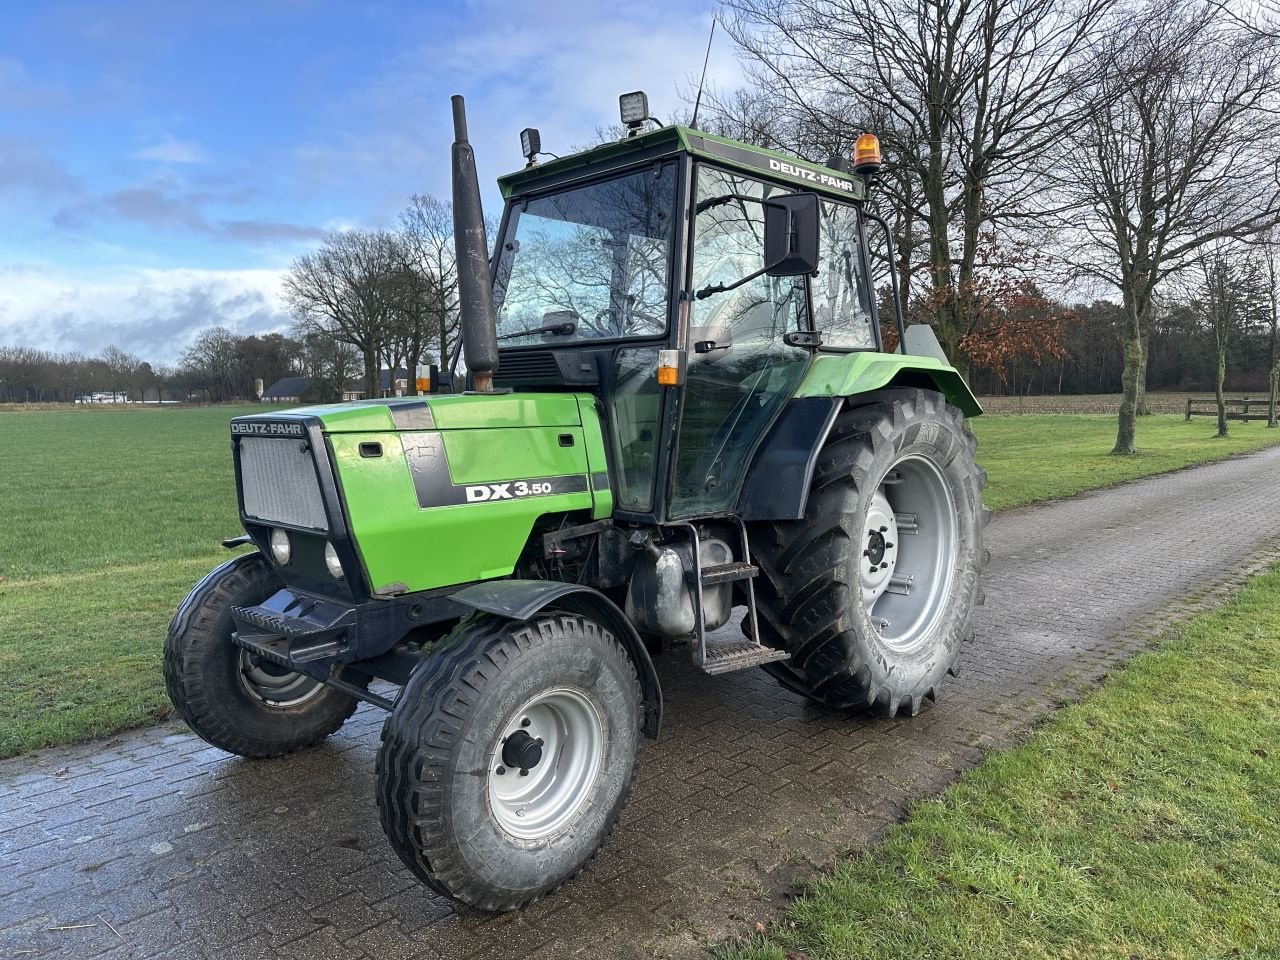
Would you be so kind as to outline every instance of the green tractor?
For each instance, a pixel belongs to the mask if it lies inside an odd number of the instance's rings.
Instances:
[[[864,204],[879,163],[879,145],[861,140],[854,161],[817,165],[680,126],[650,127],[643,93],[622,97],[625,139],[540,164],[537,131],[522,135],[529,166],[498,181],[506,204],[491,259],[461,98],[454,97],[454,210],[465,373],[455,373],[456,389],[235,418],[230,427],[243,536],[226,542],[255,546],[206,575],[176,612],[165,647],[166,685],[178,712],[205,741],[246,758],[279,756],[323,741],[365,701],[387,712],[375,771],[379,817],[396,854],[430,888],[484,910],[519,909],[573,878],[605,842],[630,790],[642,738],[658,737],[664,701],[650,653],[682,646],[708,675],[760,666],[787,689],[827,706],[915,715],[954,668],[981,591],[984,478],[965,419],[982,410],[925,325],[905,329],[893,289],[900,348],[884,351],[865,228],[879,222]],[[894,262],[885,229],[879,263]]]

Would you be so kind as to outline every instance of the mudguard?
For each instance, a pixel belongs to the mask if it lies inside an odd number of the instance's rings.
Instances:
[[[797,520],[803,517],[816,461],[837,414],[849,399],[891,387],[909,387],[936,390],[969,417],[979,416],[983,409],[958,371],[938,357],[915,354],[850,353],[817,355],[793,398],[789,401],[754,454],[739,497],[737,513],[747,522]]]
[[[815,358],[796,393],[795,398],[824,396],[835,397],[850,397],[889,387],[916,387],[936,390],[944,395],[949,403],[958,408],[968,417],[980,416],[983,408],[955,367],[931,356],[872,353],[865,353],[823,354]]]
[[[635,628],[617,606],[600,592],[588,586],[554,581],[509,579],[478,583],[450,595],[451,601],[485,612],[517,620],[526,620],[549,605],[596,619],[611,630],[623,645],[635,665],[643,696],[644,721],[643,730],[647,738],[656,739],[659,735],[663,703],[660,685],[649,654]]]

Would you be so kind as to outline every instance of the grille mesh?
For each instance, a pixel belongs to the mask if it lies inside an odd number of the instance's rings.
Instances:
[[[267,522],[283,523],[323,530],[327,528],[322,495],[311,455],[299,441],[270,438],[242,437],[239,442],[241,476],[245,511],[248,516]]]

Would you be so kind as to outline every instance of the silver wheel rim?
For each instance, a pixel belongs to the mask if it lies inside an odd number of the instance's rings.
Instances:
[[[306,675],[289,671],[254,656],[246,650],[241,650],[239,661],[239,675],[243,687],[253,697],[264,704],[274,707],[288,707],[304,703],[320,693],[323,684]]]
[[[914,455],[902,458],[890,468],[872,498],[864,530],[859,564],[862,601],[883,643],[898,652],[909,652],[921,645],[933,631],[946,608],[954,577],[958,546],[958,524],[952,492],[940,469],[930,459]]]
[[[504,831],[519,840],[537,840],[553,835],[581,813],[587,805],[604,760],[607,731],[602,715],[592,700],[580,691],[561,687],[538,695],[516,711],[505,727],[491,755],[489,771],[489,796],[492,814]],[[526,747],[538,741],[538,761],[524,768],[508,763],[517,759],[509,744]]]

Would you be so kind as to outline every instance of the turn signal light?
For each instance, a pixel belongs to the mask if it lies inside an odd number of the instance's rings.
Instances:
[[[873,174],[880,169],[882,162],[880,145],[878,137],[870,133],[863,133],[858,138],[855,144],[854,155],[854,172],[861,175]]]
[[[680,350],[659,350],[658,358],[657,380],[660,386],[678,386],[680,381]]]

